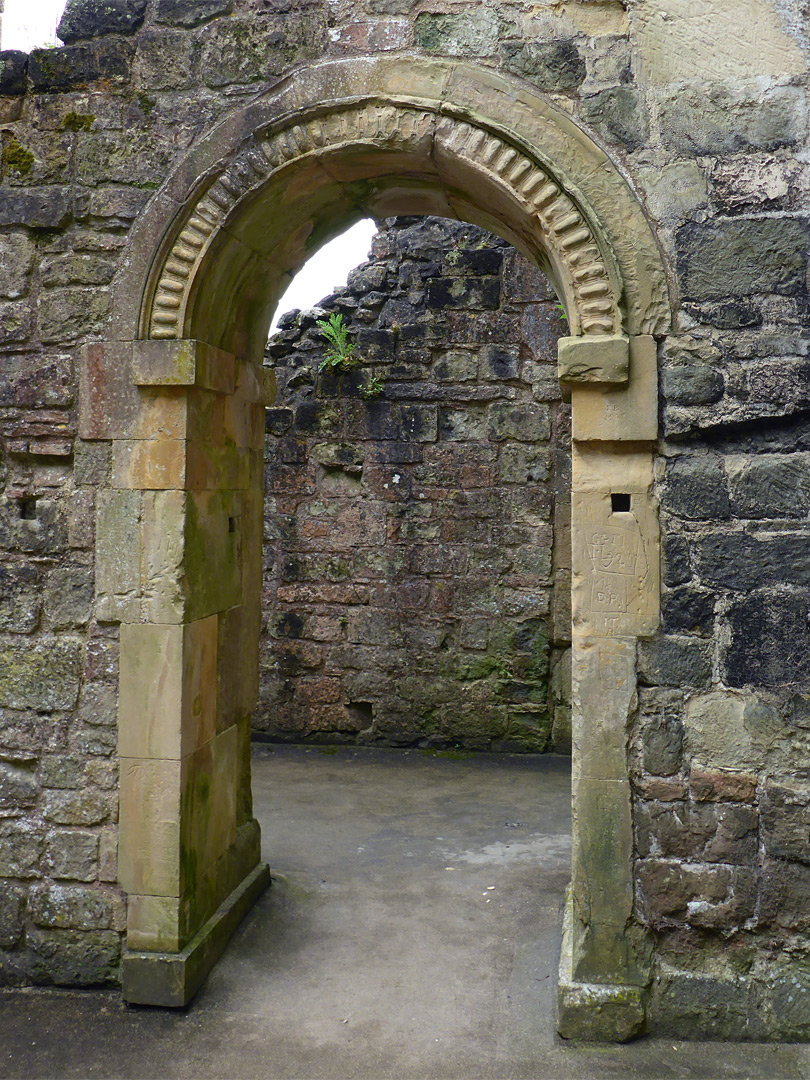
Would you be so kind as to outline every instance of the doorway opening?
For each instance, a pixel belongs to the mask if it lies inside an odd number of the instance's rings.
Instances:
[[[263,618],[258,702],[253,721],[254,738],[302,742],[411,746],[437,750],[570,753],[570,406],[562,401],[556,369],[558,339],[568,331],[562,308],[545,275],[504,240],[478,227],[442,218],[402,217],[381,221],[369,260],[351,273],[347,285],[324,297],[314,309],[288,313],[268,345],[265,362],[277,376],[277,401],[267,413]],[[337,317],[348,331],[352,366],[337,370],[326,363],[328,319]]]

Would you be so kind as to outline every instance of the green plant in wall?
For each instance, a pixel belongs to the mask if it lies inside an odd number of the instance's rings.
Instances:
[[[327,318],[318,320],[316,324],[320,333],[328,343],[327,350],[319,369],[340,373],[357,368],[360,364],[360,359],[355,344],[348,339],[348,328],[341,313],[333,313]]]
[[[359,392],[364,399],[368,400],[372,400],[378,397],[383,393],[385,386],[384,382],[378,375],[371,375],[364,384],[360,386]]]

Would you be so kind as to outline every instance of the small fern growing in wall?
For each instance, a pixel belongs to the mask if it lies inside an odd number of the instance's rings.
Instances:
[[[348,339],[348,328],[341,313],[333,313],[327,318],[318,320],[316,325],[320,333],[328,343],[326,353],[318,369],[341,373],[357,368],[360,364],[360,358],[355,344]]]

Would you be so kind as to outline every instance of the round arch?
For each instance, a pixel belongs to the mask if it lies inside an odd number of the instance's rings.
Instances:
[[[370,58],[339,61],[293,72],[221,123],[192,149],[136,223],[115,298],[110,341],[86,347],[80,425],[84,437],[113,439],[112,485],[101,501],[97,568],[100,608],[121,623],[119,746],[121,761],[120,881],[129,898],[124,993],[129,1001],[183,1005],[194,993],[234,927],[268,879],[250,806],[249,719],[256,692],[261,560],[263,409],[273,394],[260,360],[275,300],[311,251],[360,216],[424,213],[465,219],[503,235],[546,270],[566,307],[571,334],[560,343],[560,374],[571,390],[574,419],[573,572],[575,815],[573,888],[561,977],[561,1031],[582,1027],[582,985],[596,985],[606,1004],[632,1027],[643,1022],[645,944],[633,933],[629,790],[623,734],[635,690],[635,639],[654,633],[658,618],[658,532],[652,488],[652,446],[657,434],[656,342],[670,323],[666,278],[655,237],[631,188],[609,157],[568,116],[522,84],[492,71],[443,60]],[[114,531],[129,513],[141,550],[141,580],[125,592],[116,585]],[[632,512],[615,513],[612,495],[630,495]]]

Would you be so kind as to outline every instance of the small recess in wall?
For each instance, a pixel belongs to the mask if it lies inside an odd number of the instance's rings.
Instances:
[[[28,520],[33,520],[37,518],[36,505],[36,497],[26,497],[19,500],[19,515],[21,519]]]
[[[631,508],[631,497],[629,493],[611,493],[611,510],[613,513],[624,512],[629,512]]]
[[[236,517],[228,517],[228,529],[229,533],[236,533]]]

